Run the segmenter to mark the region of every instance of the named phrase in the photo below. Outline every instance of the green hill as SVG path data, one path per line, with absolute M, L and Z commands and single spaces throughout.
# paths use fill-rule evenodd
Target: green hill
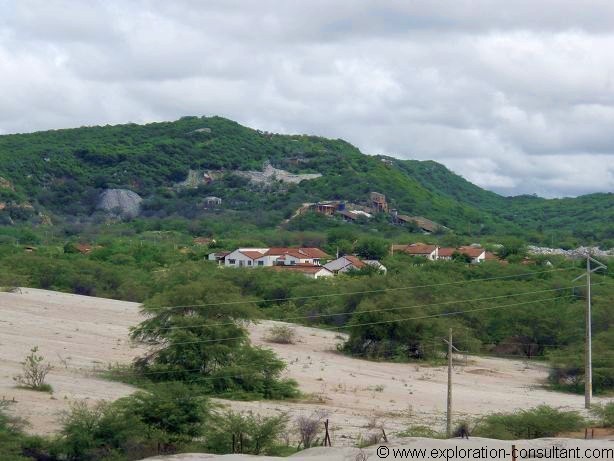
M 224 217 L 237 224 L 248 223 L 271 229 L 292 215 L 302 203 L 336 199 L 359 203 L 365 202 L 371 190 L 386 194 L 391 207 L 405 214 L 425 216 L 463 235 L 515 235 L 527 237 L 534 242 L 571 239 L 601 243 L 614 240 L 614 201 L 611 194 L 597 194 L 571 199 L 549 200 L 533 197 L 506 198 L 477 187 L 435 162 L 406 161 L 366 155 L 345 141 L 302 135 L 278 135 L 257 131 L 220 117 L 186 117 L 174 122 L 92 127 L 0 136 L 0 202 L 0 223 L 7 224 L 22 222 L 42 223 L 50 216 L 52 221 L 71 219 L 88 220 L 97 215 L 96 206 L 102 191 L 109 188 L 129 189 L 143 197 L 142 217 L 163 218 L 178 216 L 189 218 Z M 265 162 L 292 173 L 321 173 L 320 178 L 293 184 L 274 182 L 264 185 L 251 183 L 237 172 L 262 169 Z M 187 178 L 192 169 L 192 178 L 200 178 L 205 171 L 214 173 L 215 179 L 192 188 L 175 186 Z M 205 196 L 217 196 L 223 199 L 221 209 L 214 212 L 205 209 L 203 202 Z

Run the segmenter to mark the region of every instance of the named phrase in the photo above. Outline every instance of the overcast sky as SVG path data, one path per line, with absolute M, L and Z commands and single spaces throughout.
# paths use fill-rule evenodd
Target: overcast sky
M 486 0 L 422 1 L 346 0 L 60 1 L 0 0 L 0 134 L 99 124 L 172 120 L 184 115 L 221 115 L 259 129 L 287 133 L 305 133 L 346 139 L 367 153 L 439 161 L 478 185 L 506 195 L 533 193 L 549 197 L 577 195 L 597 191 L 614 192 L 614 3 L 610 0 Z

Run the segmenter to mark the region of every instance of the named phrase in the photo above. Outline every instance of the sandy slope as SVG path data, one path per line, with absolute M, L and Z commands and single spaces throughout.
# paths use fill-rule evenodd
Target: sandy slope
M 132 303 L 23 288 L 20 293 L 0 293 L 0 397 L 16 399 L 15 411 L 31 420 L 33 432 L 47 433 L 57 429 L 57 414 L 75 399 L 114 399 L 128 394 L 132 389 L 128 386 L 98 379 L 93 372 L 109 363 L 127 363 L 143 351 L 131 346 L 127 337 L 128 329 L 139 322 L 139 305 Z M 252 337 L 255 343 L 273 348 L 288 364 L 288 375 L 299 382 L 301 390 L 312 396 L 304 402 L 229 402 L 230 407 L 268 413 L 288 412 L 293 416 L 325 409 L 332 421 L 334 444 L 352 444 L 356 436 L 368 434 L 375 423 L 384 425 L 389 433 L 413 424 L 427 424 L 442 427 L 444 419 L 447 371 L 443 367 L 431 368 L 405 364 L 375 363 L 345 357 L 335 352 L 335 345 L 339 341 L 337 333 L 297 326 L 298 342 L 293 345 L 269 344 L 265 339 L 271 321 L 252 327 Z M 584 397 L 550 392 L 537 387 L 547 376 L 546 370 L 539 364 L 497 359 L 476 358 L 467 367 L 456 367 L 454 401 L 457 415 L 476 415 L 546 403 L 555 406 L 582 409 Z M 54 387 L 54 395 L 15 389 L 12 377 L 20 371 L 19 363 L 33 345 L 38 345 L 41 351 L 55 367 L 48 380 Z
M 96 378 L 92 370 L 103 368 L 109 363 L 130 362 L 138 352 L 130 347 L 127 336 L 129 327 L 139 322 L 139 304 L 90 297 L 70 295 L 42 290 L 22 288 L 20 293 L 0 293 L 0 397 L 17 400 L 14 411 L 31 422 L 31 431 L 38 433 L 49 433 L 57 428 L 58 413 L 68 407 L 69 402 L 82 399 L 103 400 L 115 399 L 130 394 L 131 387 Z M 33 346 L 39 346 L 39 350 L 54 367 L 47 380 L 54 388 L 53 395 L 38 392 L 16 389 L 12 377 L 20 372 L 20 363 Z

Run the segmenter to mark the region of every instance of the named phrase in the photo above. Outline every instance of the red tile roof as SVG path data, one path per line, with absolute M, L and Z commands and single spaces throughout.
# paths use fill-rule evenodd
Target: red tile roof
M 421 244 L 417 243 L 418 244 L 413 244 L 406 247 L 405 252 L 409 254 L 422 255 L 430 255 L 437 247 L 434 245 Z
M 445 247 L 441 247 L 438 251 L 438 256 L 441 257 L 451 257 L 457 250 L 454 248 Z
M 461 246 L 463 247 L 459 247 L 457 251 L 472 258 L 476 258 L 483 254 L 486 251 L 482 248 L 478 248 L 467 246 Z
M 345 256 L 344 256 L 346 260 L 350 261 L 355 268 L 360 269 L 366 266 L 366 264 L 357 257 L 352 255 L 347 255 Z

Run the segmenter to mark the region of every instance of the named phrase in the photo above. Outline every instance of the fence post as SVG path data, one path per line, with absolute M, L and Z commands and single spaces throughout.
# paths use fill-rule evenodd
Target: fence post
M 516 461 L 517 460 L 516 453 L 516 446 L 514 443 L 512 446 L 512 461 Z
M 232 453 L 234 454 L 237 452 L 235 451 L 236 445 L 236 438 L 234 432 L 232 435 Z

